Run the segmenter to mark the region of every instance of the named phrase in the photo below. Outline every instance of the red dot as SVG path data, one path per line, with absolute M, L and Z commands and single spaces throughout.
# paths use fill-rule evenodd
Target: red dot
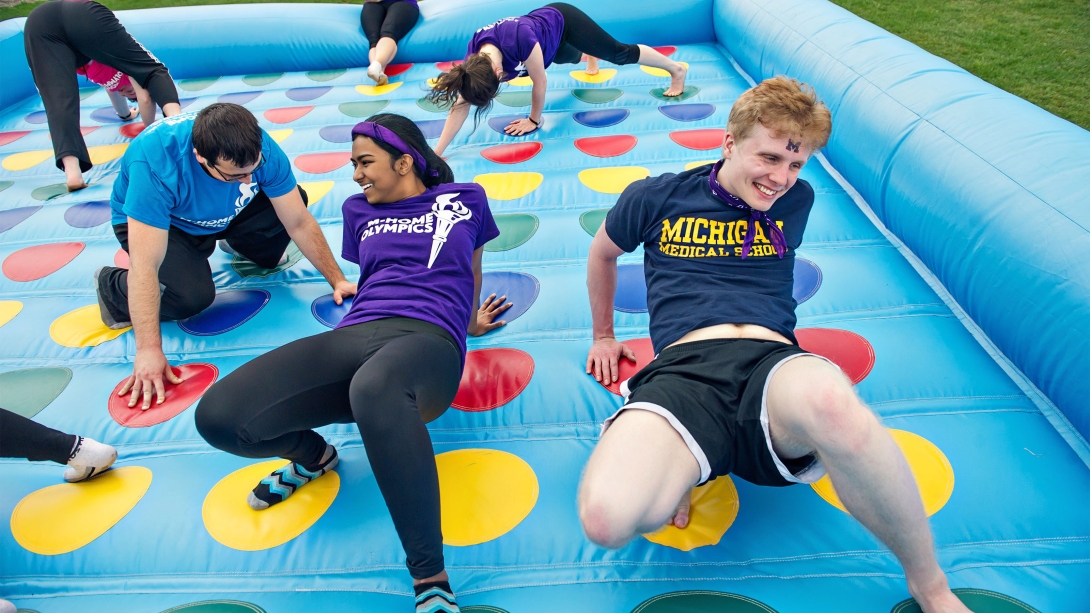
M 264 116 L 269 122 L 280 124 L 284 124 L 292 122 L 302 117 L 315 108 L 314 106 L 304 106 L 300 107 L 289 107 L 269 109 L 264 112 Z
M 620 373 L 617 381 L 608 384 L 602 383 L 611 393 L 620 395 L 620 385 L 638 372 L 653 360 L 655 353 L 650 338 L 639 338 L 621 342 L 636 353 L 636 362 L 634 363 L 623 357 L 619 362 L 619 369 Z
M 134 138 L 142 132 L 146 126 L 141 122 L 135 122 L 123 125 L 119 129 L 120 134 L 128 138 Z
M 436 63 L 436 67 L 442 72 L 446 72 L 450 71 L 453 66 L 462 64 L 464 62 L 461 60 L 453 60 L 455 61 L 441 62 Z
M 543 143 L 536 141 L 523 142 L 492 146 L 481 151 L 481 156 L 493 162 L 503 164 L 515 164 L 524 162 L 532 158 L 543 149 Z
M 141 404 L 131 408 L 127 405 L 131 396 L 119 396 L 118 393 L 130 377 L 125 377 L 111 392 L 108 402 L 108 410 L 112 418 L 120 425 L 132 428 L 146 427 L 159 424 L 169 420 L 193 405 L 218 378 L 218 370 L 214 365 L 202 363 L 193 363 L 172 367 L 174 373 L 185 380 L 180 384 L 174 385 L 165 381 L 165 401 L 161 404 L 155 404 L 154 396 L 152 407 L 147 410 L 141 410 Z
M 702 129 L 670 132 L 669 136 L 674 142 L 686 148 L 698 150 L 709 150 L 718 148 L 722 145 L 725 133 L 724 129 L 715 128 L 717 129 Z
M 123 249 L 119 248 L 115 254 L 114 259 L 113 257 L 114 266 L 120 268 L 129 269 L 130 265 L 130 261 L 129 254 Z
M 637 144 L 637 137 L 630 135 L 612 135 L 607 136 L 580 138 L 575 141 L 576 148 L 588 155 L 604 158 L 622 155 L 632 150 Z
M 29 134 L 32 131 L 9 131 L 7 132 L 0 132 L 0 146 L 6 145 L 19 139 Z
M 400 75 L 412 68 L 414 64 L 410 63 L 403 63 L 401 64 L 391 64 L 387 66 L 384 72 L 389 77 Z
M 85 136 L 97 130 L 101 126 L 80 126 L 81 135 Z M 139 124 L 142 125 L 142 123 Z
M 665 56 L 669 56 L 676 52 L 676 46 L 658 46 L 652 48 Z
M 454 408 L 468 412 L 478 412 L 487 411 L 508 403 L 521 393 L 531 380 L 534 369 L 534 361 L 528 353 L 517 349 L 505 348 L 487 348 L 468 352 L 465 366 L 459 388 L 452 404 Z
M 294 161 L 295 166 L 301 171 L 314 174 L 318 174 L 327 173 L 342 167 L 348 164 L 350 160 L 350 155 L 346 152 L 330 152 L 328 153 L 321 153 L 305 154 L 297 156 Z
M 840 367 L 853 384 L 857 384 L 867 376 L 874 366 L 875 354 L 872 345 L 863 337 L 853 332 L 840 329 L 812 328 L 808 329 L 797 329 L 795 333 L 800 347 L 811 353 L 827 358 Z
M 5 259 L 2 265 L 3 274 L 13 281 L 26 282 L 41 279 L 55 272 L 70 262 L 81 253 L 85 246 L 83 242 L 65 242 L 27 247 L 14 252 Z

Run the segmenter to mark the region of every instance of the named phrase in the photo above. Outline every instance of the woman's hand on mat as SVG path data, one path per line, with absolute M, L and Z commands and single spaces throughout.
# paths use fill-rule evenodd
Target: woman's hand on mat
M 539 126 L 534 124 L 529 118 L 525 118 L 513 121 L 503 129 L 507 134 L 513 136 L 520 136 L 528 134 L 538 129 Z
M 138 351 L 134 363 L 134 373 L 117 394 L 121 397 L 131 393 L 128 405 L 130 408 L 135 407 L 142 399 L 141 410 L 148 410 L 152 405 L 152 395 L 156 395 L 156 404 L 162 404 L 165 399 L 165 388 L 164 379 L 175 385 L 182 383 L 183 379 L 174 373 L 161 350 L 146 350 Z
M 619 361 L 622 356 L 635 363 L 636 355 L 632 349 L 611 337 L 596 339 L 589 352 L 586 367 L 586 372 L 593 375 L 597 381 L 608 384 L 617 381 L 619 377 Z
M 514 305 L 510 302 L 506 302 L 506 296 L 501 296 L 497 298 L 494 292 L 484 302 L 478 310 L 476 316 L 476 324 L 475 329 L 471 328 L 469 334 L 473 336 L 480 336 L 490 331 L 500 327 L 506 324 L 506 320 L 494 321 L 499 316 Z
M 690 489 L 682 498 L 674 515 L 669 522 L 667 522 L 666 526 L 672 525 L 680 529 L 684 529 L 688 526 L 690 519 L 690 513 L 692 497 L 692 490 Z
M 341 305 L 346 297 L 354 296 L 357 292 L 357 284 L 351 282 L 346 280 L 341 280 L 336 283 L 334 287 L 333 298 L 337 305 Z

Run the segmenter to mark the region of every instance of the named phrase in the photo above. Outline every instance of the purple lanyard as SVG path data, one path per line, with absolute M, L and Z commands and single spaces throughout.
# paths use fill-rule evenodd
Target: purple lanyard
M 748 256 L 756 235 L 756 223 L 760 220 L 765 222 L 769 228 L 770 240 L 779 258 L 782 259 L 787 250 L 786 240 L 782 231 L 768 216 L 766 212 L 760 211 L 753 208 L 721 186 L 717 179 L 717 175 L 725 160 L 720 159 L 712 168 L 709 178 L 709 187 L 713 193 L 728 205 L 734 208 L 749 211 L 751 221 L 748 225 L 742 248 L 742 260 Z

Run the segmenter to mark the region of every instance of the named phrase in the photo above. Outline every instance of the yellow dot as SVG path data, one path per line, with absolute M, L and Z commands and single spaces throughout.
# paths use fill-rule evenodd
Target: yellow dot
M 110 529 L 138 504 L 150 486 L 153 473 L 145 467 L 133 466 L 114 469 L 84 482 L 50 486 L 32 493 L 21 500 L 13 511 L 10 522 L 12 533 L 18 543 L 31 552 L 43 555 L 57 555 L 71 552 L 90 543 Z
M 426 82 L 427 86 L 430 88 L 434 88 L 438 83 L 438 78 L 429 78 Z
M 307 182 L 299 184 L 308 195 L 308 206 L 314 205 L 334 187 L 335 181 L 320 181 L 316 182 Z
M 689 525 L 684 529 L 679 529 L 672 525 L 664 527 L 657 531 L 643 535 L 646 539 L 652 542 L 684 551 L 690 551 L 698 547 L 716 545 L 737 517 L 739 506 L 738 494 L 733 482 L 729 476 L 722 476 L 693 490 Z
M 292 129 L 284 129 L 282 130 L 278 130 L 268 131 L 268 135 L 277 143 L 281 143 L 289 137 L 295 131 Z
M 402 82 L 395 82 L 380 86 L 362 85 L 357 85 L 355 89 L 360 93 L 367 96 L 380 96 L 392 92 L 402 85 Z
M 647 66 L 640 66 L 641 70 L 649 74 L 654 76 L 665 77 L 671 77 L 670 73 L 664 69 L 651 67 Z M 689 66 L 687 62 L 679 62 L 688 69 L 688 65 Z
M 706 160 L 687 163 L 685 166 L 686 171 L 703 166 L 713 164 L 720 160 L 716 159 L 714 160 Z
M 907 461 L 918 486 L 925 510 L 928 516 L 935 514 L 947 503 L 952 494 L 955 479 L 952 467 L 947 458 L 939 448 L 923 437 L 906 431 L 890 429 L 889 433 L 901 449 Z M 825 500 L 842 511 L 848 512 L 837 495 L 828 474 L 811 485 L 813 489 Z
M 215 540 L 230 548 L 246 551 L 255 551 L 269 549 L 288 542 L 303 533 L 323 515 L 336 498 L 340 484 L 339 475 L 334 471 L 329 472 L 300 488 L 284 501 L 262 511 L 254 511 L 247 503 L 248 494 L 261 480 L 275 470 L 287 464 L 286 460 L 278 459 L 251 465 L 235 471 L 218 482 L 207 495 L 202 506 L 202 516 L 206 529 Z
M 506 173 L 493 173 L 477 175 L 473 180 L 484 188 L 488 197 L 497 200 L 511 200 L 520 198 L 529 194 L 538 188 L 543 180 L 543 174 L 532 172 L 510 172 Z
M 626 167 L 610 167 L 586 169 L 580 172 L 578 176 L 580 181 L 589 188 L 598 192 L 612 194 L 619 194 L 632 182 L 646 178 L 650 175 L 650 171 L 644 167 L 628 166 Z
M 107 145 L 89 147 L 88 150 L 90 157 L 91 163 L 95 165 L 100 165 L 118 158 L 122 156 L 129 146 L 129 143 L 123 143 L 119 144 Z
M 118 330 L 112 330 L 102 323 L 98 304 L 79 308 L 63 315 L 54 320 L 50 327 L 50 335 L 53 340 L 62 346 L 75 348 L 96 346 L 104 342 L 112 340 L 129 331 L 131 327 Z
M 519 77 L 508 81 L 509 85 L 517 87 L 528 87 L 533 85 L 532 79 L 527 76 L 523 77 Z
M 439 477 L 444 543 L 453 546 L 466 546 L 480 544 L 500 537 L 514 528 L 527 517 L 535 505 L 539 494 L 538 481 L 532 468 L 518 456 L 500 451 L 485 449 L 464 449 L 441 454 L 435 457 Z
M 1 327 L 9 322 L 22 311 L 23 305 L 20 301 L 10 300 L 0 300 L 0 327 Z
M 616 69 L 600 69 L 599 73 L 592 75 L 588 75 L 584 70 L 571 71 L 570 76 L 578 81 L 588 83 L 603 83 L 608 81 L 618 74 Z
M 3 168 L 12 171 L 20 171 L 28 169 L 54 157 L 54 152 L 51 150 L 37 150 L 17 153 L 7 156 L 2 163 Z

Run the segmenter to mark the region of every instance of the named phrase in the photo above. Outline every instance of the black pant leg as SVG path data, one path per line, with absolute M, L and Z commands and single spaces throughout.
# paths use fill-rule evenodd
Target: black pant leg
M 565 22 L 563 42 L 591 56 L 619 65 L 638 63 L 640 52 L 638 45 L 622 43 L 616 40 L 581 10 L 569 4 L 563 3 L 555 3 L 547 5 L 556 9 L 562 13 Z
M 231 247 L 248 259 L 263 268 L 273 268 L 277 266 L 291 239 L 286 229 L 283 225 L 265 192 L 261 191 L 217 237 L 226 239 Z M 301 186 L 297 187 L 305 205 L 309 202 L 307 193 Z
M 373 2 L 364 2 L 361 14 L 361 26 L 369 42 L 369 48 L 374 48 L 381 37 L 381 29 L 387 13 L 387 5 L 383 3 Z
M 397 2 L 389 6 L 381 28 L 381 37 L 389 37 L 398 43 L 416 24 L 419 17 L 419 9 L 416 3 L 410 2 Z
M 0 409 L 0 457 L 15 458 L 25 458 L 33 461 L 50 460 L 60 464 L 66 464 L 76 443 L 77 437 L 47 427 L 8 410 Z

